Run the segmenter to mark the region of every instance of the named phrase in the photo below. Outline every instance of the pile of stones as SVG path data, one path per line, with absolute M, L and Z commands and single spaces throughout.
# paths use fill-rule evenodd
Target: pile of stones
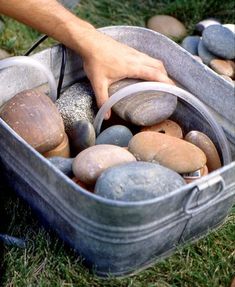
M 0 117 L 17 133 L 34 148 L 53 163 L 77 184 L 86 190 L 109 199 L 125 201 L 133 201 L 148 200 L 172 191 L 221 167 L 221 161 L 215 146 L 208 136 L 199 131 L 183 131 L 180 124 L 171 119 L 177 105 L 177 97 L 161 92 L 151 92 L 147 95 L 140 92 L 121 100 L 114 105 L 111 118 L 106 122 L 101 133 L 97 136 L 92 123 L 95 114 L 93 93 L 90 84 L 84 82 L 69 88 L 56 103 L 52 102 L 49 97 L 39 91 L 33 90 L 24 91 L 16 95 L 4 104 L 0 110 Z M 110 96 L 119 89 L 136 81 L 137 80 L 123 80 L 112 85 L 109 91 Z M 77 97 L 72 98 L 75 88 Z M 84 97 L 84 90 L 89 96 Z
M 147 28 L 151 29 L 164 35 L 178 42 L 180 41 L 182 47 L 192 54 L 195 59 L 208 66 L 225 79 L 233 84 L 235 79 L 235 24 L 222 24 L 216 19 L 207 19 L 200 22 L 195 25 L 195 31 L 194 35 L 187 36 L 187 30 L 183 23 L 171 16 L 165 15 L 155 15 L 147 21 Z

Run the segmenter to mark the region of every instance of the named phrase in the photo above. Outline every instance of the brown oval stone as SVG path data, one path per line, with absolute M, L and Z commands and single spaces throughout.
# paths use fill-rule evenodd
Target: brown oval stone
M 187 32 L 185 27 L 184 24 L 177 19 L 171 16 L 167 15 L 156 15 L 154 16 L 148 20 L 147 24 L 147 28 L 151 29 L 164 35 L 173 39 L 180 39 L 186 36 Z
M 207 158 L 207 165 L 209 172 L 210 172 L 217 169 L 221 167 L 221 163 L 219 155 L 215 146 L 208 136 L 201 132 L 197 131 L 191 131 L 185 136 L 185 140 L 195 145 L 201 149 L 205 154 Z
M 50 98 L 41 92 L 33 90 L 27 90 L 19 93 L 5 103 L 0 113 L 0 117 L 17 133 L 27 142 L 39 152 L 44 153 L 55 148 L 63 141 L 64 135 L 64 124 L 59 112 Z
M 65 132 L 63 140 L 61 144 L 55 148 L 43 154 L 44 156 L 48 158 L 51 157 L 62 157 L 69 158 L 70 156 L 70 148 L 67 134 Z
M 94 186 L 92 185 L 88 185 L 83 182 L 75 177 L 72 178 L 72 179 L 76 184 L 85 189 L 88 191 L 93 193 L 94 191 Z
M 168 119 L 158 124 L 152 126 L 146 127 L 144 127 L 140 130 L 143 131 L 153 131 L 161 133 L 170 135 L 171 136 L 179 138 L 183 138 L 183 135 L 181 127 L 175 122 L 171 120 Z
M 135 156 L 137 160 L 147 161 L 152 162 L 157 162 L 162 165 L 169 168 L 174 170 L 179 173 L 185 173 L 192 172 L 201 168 L 206 164 L 206 157 L 202 150 L 197 147 L 196 146 L 181 139 L 164 134 L 148 131 L 146 132 L 141 132 L 137 134 L 130 140 L 128 148 L 131 153 Z
M 189 183 L 204 176 L 208 174 L 208 169 L 206 165 L 200 169 L 196 171 L 191 173 L 185 174 L 182 175 L 184 179 L 187 182 L 185 183 Z
M 177 97 L 168 93 L 151 91 L 139 92 L 132 94 L 116 103 L 112 108 L 121 118 L 136 125 L 143 126 L 150 126 L 160 122 L 170 117 L 175 110 L 177 105 Z M 112 84 L 109 89 L 109 96 L 111 96 L 117 91 L 125 87 L 135 83 L 140 82 L 140 80 L 132 79 L 126 79 L 119 81 Z
M 72 168 L 74 174 L 78 179 L 87 184 L 94 184 L 96 180 L 103 171 L 108 168 L 122 163 L 128 163 L 126 162 L 136 161 L 135 157 L 128 151 L 121 147 L 116 146 L 112 145 L 102 144 L 87 148 L 77 155 L 73 162 Z
M 235 76 L 235 66 L 234 62 L 230 60 L 215 59 L 211 61 L 209 65 L 214 71 L 221 75 L 225 75 L 232 78 Z

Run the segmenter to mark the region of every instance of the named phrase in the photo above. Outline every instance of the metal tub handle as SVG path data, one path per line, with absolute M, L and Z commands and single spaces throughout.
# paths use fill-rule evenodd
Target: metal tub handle
M 189 198 L 184 207 L 184 212 L 187 214 L 191 215 L 191 214 L 199 212 L 206 209 L 216 202 L 221 196 L 223 193 L 225 189 L 225 182 L 222 176 L 218 175 L 210 179 L 203 183 L 199 184 L 193 188 L 193 189 Z M 190 206 L 193 201 L 193 200 L 199 192 L 201 192 L 207 188 L 212 186 L 214 185 L 218 185 L 217 189 L 215 192 L 215 196 L 212 197 L 204 203 L 197 207 L 190 208 Z

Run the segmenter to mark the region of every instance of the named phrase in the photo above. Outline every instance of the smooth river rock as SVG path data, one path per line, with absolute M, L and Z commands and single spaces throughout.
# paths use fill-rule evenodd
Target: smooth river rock
M 161 92 L 148 91 L 146 92 L 140 92 L 131 95 L 121 100 L 113 106 L 113 110 L 123 119 L 136 125 L 144 126 L 148 126 L 153 125 L 162 121 L 170 117 L 176 108 L 177 102 L 177 97 L 170 94 Z M 124 87 L 141 81 L 137 80 L 131 79 L 126 79 L 117 82 L 111 85 L 109 89 L 109 95 L 112 96 L 112 94 Z
M 196 146 L 181 139 L 164 134 L 150 131 L 142 132 L 135 135 L 130 141 L 128 146 L 128 150 L 135 156 L 137 160 L 142 161 L 156 162 L 175 171 L 179 173 L 185 173 L 192 172 L 201 168 L 206 164 L 206 157 L 203 151 Z
M 148 20 L 147 24 L 147 28 L 151 29 L 164 35 L 175 40 L 183 38 L 187 33 L 186 29 L 183 23 L 181 22 L 177 19 L 171 16 L 167 15 L 156 15 L 154 16 Z
M 76 178 L 77 178 L 86 184 L 94 184 L 96 180 L 104 170 L 112 166 L 127 162 L 136 161 L 135 157 L 128 151 L 121 147 L 116 146 L 112 145 L 102 144 L 104 145 L 98 145 L 90 147 L 78 154 L 74 160 L 73 165 L 73 171 Z
M 201 132 L 197 131 L 191 131 L 185 136 L 185 140 L 195 145 L 201 149 L 205 154 L 207 158 L 207 163 L 208 171 L 210 172 L 217 169 L 221 167 L 221 161 L 219 155 L 215 146 L 209 137 L 205 134 Z
M 62 157 L 69 158 L 70 156 L 70 147 L 68 137 L 66 133 L 64 133 L 64 137 L 62 143 L 53 149 L 48 151 L 45 153 L 43 153 L 43 157 L 44 156 L 48 158 L 53 157 Z
M 235 63 L 233 62 L 234 61 L 228 60 L 215 59 L 211 61 L 209 65 L 214 71 L 221 75 L 225 75 L 231 78 L 233 78 L 235 75 Z
M 153 131 L 169 135 L 175 137 L 179 138 L 183 138 L 183 133 L 181 127 L 175 122 L 171 120 L 168 119 L 158 124 L 148 127 L 144 127 L 140 130 L 143 131 Z
M 198 47 L 200 39 L 200 37 L 198 36 L 188 36 L 182 41 L 181 45 L 183 48 L 193 55 L 198 55 Z
M 208 27 L 203 31 L 202 38 L 203 43 L 210 52 L 218 56 L 219 57 L 226 59 L 234 59 L 235 57 L 235 34 L 227 28 L 222 26 L 223 25 L 213 25 Z
M 235 33 L 235 24 L 226 24 L 222 25 L 222 26 L 228 29 L 232 32 Z
M 60 145 L 64 138 L 64 124 L 59 112 L 55 105 L 49 97 L 39 91 L 31 90 L 26 90 L 19 93 L 5 103 L 0 113 L 0 117 L 17 133 L 27 142 L 39 152 L 44 153 L 53 149 Z
M 116 145 L 122 147 L 127 147 L 130 140 L 133 136 L 132 132 L 125 126 L 121 125 L 115 125 L 106 129 L 102 132 L 100 134 L 96 139 L 96 144 L 109 144 Z
M 133 163 L 128 163 L 109 168 L 101 174 L 96 183 L 95 188 L 95 192 L 96 194 L 109 199 L 115 200 L 132 202 L 152 199 L 167 194 L 184 185 L 185 185 L 185 182 L 179 174 L 165 167 L 154 163 L 140 162 L 131 162 Z
M 203 43 L 203 42 L 201 39 L 198 46 L 198 54 L 203 62 L 204 64 L 209 65 L 210 62 L 215 59 L 218 59 L 218 57 L 212 53 L 207 49 Z
M 89 147 L 95 145 L 95 140 L 96 136 L 95 131 L 93 126 L 89 121 L 85 120 L 80 120 L 76 122 L 73 122 L 69 130 L 68 129 L 68 134 L 73 152 L 76 154 Z
M 90 83 L 86 81 L 77 83 L 69 87 L 60 97 L 56 102 L 59 111 L 64 121 L 65 127 L 66 132 L 69 132 L 73 124 L 80 120 L 86 120 L 93 123 L 97 109 L 96 102 L 93 90 Z

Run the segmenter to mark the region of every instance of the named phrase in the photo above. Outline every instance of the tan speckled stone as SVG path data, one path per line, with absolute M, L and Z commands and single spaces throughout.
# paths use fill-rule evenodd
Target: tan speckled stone
M 148 131 L 146 132 L 141 132 L 137 134 L 130 140 L 129 144 L 128 149 L 136 158 L 138 160 L 153 162 L 157 162 L 162 165 L 178 172 L 179 173 L 185 173 L 192 172 L 201 168 L 206 164 L 206 157 L 203 151 L 194 145 L 185 141 L 181 139 L 164 134 Z
M 112 166 L 118 165 L 118 164 L 136 161 L 135 157 L 128 151 L 121 147 L 106 144 L 102 144 L 87 148 L 77 155 L 73 162 L 72 168 L 75 176 L 80 180 L 86 184 L 94 184 L 96 180 L 103 171 Z
M 211 61 L 209 65 L 214 71 L 221 75 L 225 75 L 229 77 L 234 78 L 235 74 L 235 63 L 233 61 L 229 60 L 227 60 L 215 59 Z

